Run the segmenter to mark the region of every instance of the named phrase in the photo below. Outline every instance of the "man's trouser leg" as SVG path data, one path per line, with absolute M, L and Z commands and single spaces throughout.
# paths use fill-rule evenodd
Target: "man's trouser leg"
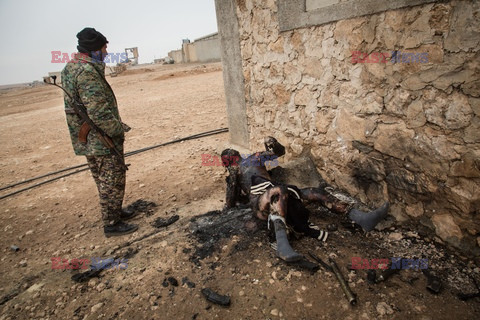
M 357 209 L 353 208 L 353 204 L 343 201 L 323 190 L 318 188 L 305 188 L 300 190 L 302 199 L 309 201 L 315 201 L 319 202 L 326 207 L 336 213 L 347 213 L 349 218 L 354 222 L 361 226 L 366 232 L 373 230 L 378 223 L 384 219 L 387 215 L 389 207 L 389 203 L 388 201 L 378 208 L 369 212 L 364 212 Z
M 120 165 L 115 155 L 106 155 L 102 156 L 87 156 L 87 161 L 98 189 L 99 195 L 102 218 L 105 226 L 112 225 L 120 221 L 120 217 L 125 190 L 126 172 Z

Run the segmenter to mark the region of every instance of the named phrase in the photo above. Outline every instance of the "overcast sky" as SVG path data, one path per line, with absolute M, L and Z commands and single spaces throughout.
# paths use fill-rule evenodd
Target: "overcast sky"
M 52 50 L 70 53 L 76 52 L 77 41 L 76 34 L 85 27 L 93 27 L 105 35 L 109 42 L 108 51 L 112 53 L 123 52 L 125 48 L 139 47 L 139 63 L 152 63 L 154 58 L 166 57 L 169 51 L 179 49 L 183 38 L 188 38 L 192 41 L 202 36 L 217 32 L 217 27 L 214 0 L 91 0 L 0 0 L 0 85 L 27 82 L 39 80 L 50 71 L 60 71 L 65 64 L 52 63 Z

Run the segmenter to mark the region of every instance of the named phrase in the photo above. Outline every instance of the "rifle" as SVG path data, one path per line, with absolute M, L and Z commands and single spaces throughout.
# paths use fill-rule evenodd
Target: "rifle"
M 77 115 L 81 118 L 83 122 L 80 129 L 79 136 L 79 142 L 86 144 L 87 142 L 86 138 L 90 130 L 94 132 L 103 145 L 109 149 L 111 153 L 115 154 L 118 162 L 125 170 L 128 170 L 128 166 L 125 164 L 123 155 L 121 154 L 115 146 L 112 139 L 89 118 L 85 105 L 81 102 L 75 99 L 61 86 L 56 84 L 56 75 L 50 76 L 53 80 L 53 84 L 48 82 L 44 80 L 45 83 L 56 86 L 57 87 L 64 91 L 64 92 L 69 98 L 72 102 L 73 109 Z

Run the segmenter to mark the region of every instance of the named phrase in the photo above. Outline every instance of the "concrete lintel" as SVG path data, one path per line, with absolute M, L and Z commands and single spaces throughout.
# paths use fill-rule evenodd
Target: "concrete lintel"
M 339 3 L 325 7 L 310 11 L 306 11 L 306 0 L 278 0 L 279 11 L 278 9 L 280 31 L 286 31 L 294 29 L 319 25 L 327 23 L 375 13 L 434 2 L 441 2 L 438 0 L 394 0 L 390 1 L 380 0 L 353 0 Z

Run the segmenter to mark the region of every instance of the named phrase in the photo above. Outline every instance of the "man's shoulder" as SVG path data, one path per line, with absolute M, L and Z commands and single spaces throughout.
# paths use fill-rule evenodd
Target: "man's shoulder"
M 70 79 L 78 77 L 79 75 L 85 71 L 86 71 L 86 66 L 85 68 L 84 64 L 72 62 L 68 62 L 63 69 L 61 73 L 62 79 Z
M 97 78 L 98 74 L 94 67 L 91 63 L 83 62 L 82 63 L 82 60 L 74 62 L 72 61 L 66 64 L 62 71 L 62 76 L 65 75 L 73 75 L 77 76 L 82 75 L 88 77 L 92 77 Z

